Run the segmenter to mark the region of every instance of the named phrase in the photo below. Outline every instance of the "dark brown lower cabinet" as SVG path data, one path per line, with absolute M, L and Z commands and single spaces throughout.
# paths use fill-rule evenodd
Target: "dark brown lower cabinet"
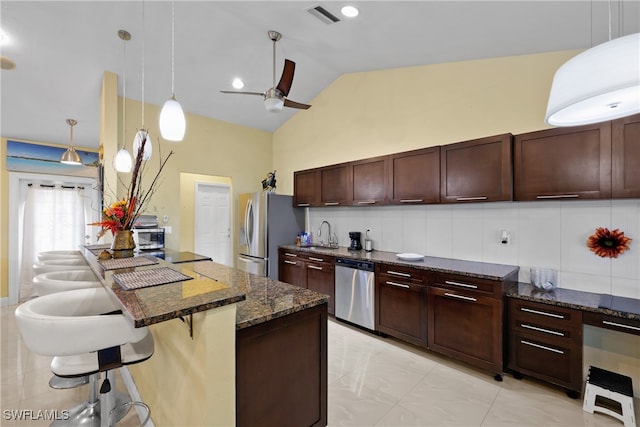
M 502 379 L 503 365 L 503 300 L 477 294 L 471 291 L 467 292 L 437 287 L 429 287 L 428 296 L 428 343 L 431 350 L 448 355 L 495 373 L 497 381 Z
M 574 398 L 578 397 L 581 391 L 583 382 L 582 373 L 582 311 L 517 299 L 509 299 L 508 304 L 510 337 L 509 342 L 508 368 L 517 373 L 528 375 L 545 381 L 566 388 L 569 396 Z
M 304 261 L 297 253 L 280 249 L 279 254 L 279 266 L 278 274 L 279 276 L 278 280 L 287 283 L 305 288 L 306 288 L 306 274 Z
M 427 292 L 425 286 L 408 282 L 401 279 L 382 276 L 377 276 L 375 293 L 376 303 L 376 329 L 381 332 L 423 347 L 427 347 Z
M 236 425 L 240 427 L 270 426 L 277 427 L 326 426 L 327 422 L 327 305 L 323 304 L 318 306 L 237 331 L 236 336 Z
M 306 273 L 306 284 L 308 289 L 327 295 L 330 297 L 328 304 L 328 314 L 335 314 L 335 280 L 333 259 L 331 263 L 321 262 L 316 262 L 307 260 L 305 263 Z

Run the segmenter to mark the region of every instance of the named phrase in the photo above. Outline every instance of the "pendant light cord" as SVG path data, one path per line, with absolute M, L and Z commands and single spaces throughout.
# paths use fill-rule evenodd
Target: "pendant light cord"
M 172 35 L 172 39 L 171 43 L 172 45 L 171 60 L 171 87 L 172 97 L 175 98 L 174 84 L 175 68 L 175 11 L 175 3 L 176 2 L 172 1 L 172 27 L 171 31 Z
M 125 147 L 125 129 L 126 107 L 126 44 L 127 40 L 123 39 L 124 48 L 123 51 L 123 105 L 122 112 L 123 110 L 122 117 L 122 149 L 126 148 Z
M 142 76 L 141 80 L 142 86 L 141 94 L 142 102 L 141 112 L 142 116 L 142 127 L 144 130 L 144 76 L 145 54 L 145 14 L 144 1 L 142 1 L 142 62 Z

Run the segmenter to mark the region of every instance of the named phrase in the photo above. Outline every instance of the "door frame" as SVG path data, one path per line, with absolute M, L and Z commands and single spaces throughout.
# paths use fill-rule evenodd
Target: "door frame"
M 234 225 L 232 213 L 233 214 L 232 200 L 233 201 L 231 185 L 227 183 L 217 183 L 202 181 L 196 181 L 194 185 L 194 204 L 193 208 L 194 212 L 193 235 L 193 251 L 196 253 L 198 215 L 197 202 L 198 204 L 198 191 L 200 187 L 214 187 L 227 189 L 229 205 L 228 211 L 229 217 L 229 238 L 227 246 L 227 251 L 229 258 L 228 260 L 232 268 L 235 264 L 233 248 Z
M 18 303 L 20 287 L 20 275 L 18 259 L 19 255 L 17 250 L 20 233 L 19 232 L 20 185 L 28 181 L 49 181 L 57 183 L 61 183 L 90 186 L 91 190 L 92 205 L 96 207 L 96 218 L 99 218 L 101 206 L 100 203 L 100 193 L 98 187 L 98 180 L 93 178 L 63 175 L 53 175 L 16 172 L 9 172 L 9 179 L 8 220 L 9 225 L 8 248 L 8 297 L 2 298 L 1 305 L 12 305 Z M 92 235 L 91 241 L 93 244 L 94 240 Z

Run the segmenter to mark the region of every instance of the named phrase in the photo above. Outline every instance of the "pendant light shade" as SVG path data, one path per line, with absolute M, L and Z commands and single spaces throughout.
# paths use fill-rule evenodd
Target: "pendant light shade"
M 605 121 L 627 116 L 640 112 L 640 32 L 615 39 L 599 45 L 579 54 L 562 65 L 555 74 L 550 93 L 545 121 L 548 124 L 556 126 L 575 126 Z
M 171 32 L 172 36 L 171 57 L 171 84 L 172 96 L 164 104 L 159 117 L 159 124 L 161 135 L 165 140 L 174 141 L 182 141 L 184 137 L 186 126 L 185 117 L 181 106 L 175 97 L 174 87 L 175 67 L 175 5 L 172 0 L 172 9 Z
M 149 136 L 147 131 L 141 128 L 136 134 L 134 138 L 133 145 L 134 158 L 137 158 L 140 146 L 142 143 L 142 141 L 146 139 L 144 146 L 143 156 L 143 160 L 149 160 L 152 155 L 152 145 L 149 139 Z
M 128 151 L 124 148 L 121 148 L 117 153 L 114 159 L 114 167 L 117 172 L 123 172 L 127 173 L 131 171 L 132 167 L 132 158 Z
M 70 144 L 68 148 L 61 157 L 60 162 L 64 164 L 75 165 L 82 165 L 81 158 L 75 150 L 73 142 L 73 128 L 77 123 L 77 121 L 73 119 L 67 119 L 66 122 L 70 127 Z
M 176 101 L 175 96 L 173 96 L 165 102 L 161 111 L 159 119 L 159 124 L 161 135 L 165 140 L 174 141 L 182 141 L 184 137 L 186 126 L 185 117 L 180 103 Z

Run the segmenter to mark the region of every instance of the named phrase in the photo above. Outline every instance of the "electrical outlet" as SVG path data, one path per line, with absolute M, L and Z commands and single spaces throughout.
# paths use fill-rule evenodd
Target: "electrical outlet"
M 166 235 L 171 234 L 172 230 L 172 227 L 170 226 L 165 226 L 164 228 L 163 226 Z
M 163 220 L 165 224 L 169 222 L 169 217 L 166 213 L 163 217 Z
M 510 232 L 506 230 L 502 230 L 500 236 L 500 243 L 506 245 L 508 245 L 510 242 L 510 236 L 511 238 Z

